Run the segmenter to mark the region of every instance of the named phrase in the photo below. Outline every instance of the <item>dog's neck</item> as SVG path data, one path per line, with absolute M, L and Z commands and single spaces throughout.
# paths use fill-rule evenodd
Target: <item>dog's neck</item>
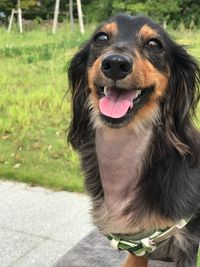
M 102 186 L 104 193 L 104 197 L 105 203 L 108 209 L 117 203 L 124 202 L 128 197 L 130 192 L 133 191 L 138 181 L 143 164 L 147 154 L 152 135 L 152 131 L 148 130 L 141 134 L 137 134 L 127 128 L 115 129 L 106 128 L 100 128 L 96 130 L 96 150 Z

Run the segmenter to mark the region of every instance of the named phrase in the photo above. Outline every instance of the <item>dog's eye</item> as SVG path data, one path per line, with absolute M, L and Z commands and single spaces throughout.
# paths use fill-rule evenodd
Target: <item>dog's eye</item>
M 94 42 L 98 45 L 103 46 L 107 44 L 109 40 L 108 35 L 106 33 L 102 32 L 98 33 L 94 38 Z
M 155 39 L 150 39 L 147 43 L 147 45 L 146 46 L 150 49 L 156 51 L 158 51 L 162 49 L 163 48 L 162 44 L 159 40 Z

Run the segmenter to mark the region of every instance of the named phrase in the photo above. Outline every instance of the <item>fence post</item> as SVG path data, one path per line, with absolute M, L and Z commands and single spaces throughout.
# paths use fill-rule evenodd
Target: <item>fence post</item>
M 16 10 L 12 9 L 11 15 L 8 28 L 8 33 L 10 33 L 12 26 L 14 15 L 15 11 Z
M 52 33 L 55 34 L 57 26 L 58 19 L 59 9 L 60 4 L 60 0 L 56 0 L 55 6 L 54 17 L 53 24 Z
M 73 8 L 73 0 L 69 0 L 69 6 L 70 20 L 70 30 L 73 31 L 74 29 L 74 23 Z
M 23 33 L 22 18 L 22 13 L 21 8 L 18 8 L 18 21 L 19 25 L 20 33 Z
M 83 17 L 81 5 L 81 1 L 79 0 L 77 0 L 77 4 L 78 14 L 80 29 L 81 33 L 84 34 L 84 30 Z

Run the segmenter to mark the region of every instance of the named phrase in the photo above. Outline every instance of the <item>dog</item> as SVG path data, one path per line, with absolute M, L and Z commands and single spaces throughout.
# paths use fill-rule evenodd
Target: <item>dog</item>
M 200 95 L 199 89 L 200 77 L 200 70 L 197 62 L 183 47 L 172 40 L 162 27 L 147 17 L 119 14 L 98 27 L 90 39 L 80 49 L 71 60 L 68 73 L 72 97 L 72 118 L 69 130 L 68 139 L 74 149 L 79 152 L 85 177 L 85 184 L 92 201 L 92 211 L 94 223 L 102 234 L 108 237 L 117 249 L 124 249 L 130 252 L 124 267 L 147 267 L 149 259 L 162 260 L 168 262 L 175 262 L 177 267 L 196 267 L 200 233 L 200 134 L 193 124 L 193 120 Z

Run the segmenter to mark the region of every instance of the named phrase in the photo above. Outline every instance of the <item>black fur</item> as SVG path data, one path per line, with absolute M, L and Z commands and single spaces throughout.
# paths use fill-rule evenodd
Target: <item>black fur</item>
M 159 124 L 154 126 L 154 135 L 150 150 L 151 152 L 138 185 L 138 199 L 129 205 L 125 212 L 129 213 L 138 206 L 142 206 L 144 210 L 155 212 L 169 219 L 177 221 L 183 218 L 191 218 L 190 222 L 188 223 L 184 237 L 184 248 L 180 246 L 174 238 L 170 239 L 167 245 L 150 255 L 151 258 L 158 259 L 169 259 L 175 261 L 178 267 L 195 267 L 198 245 L 200 237 L 200 135 L 193 125 L 192 119 L 194 118 L 195 112 L 200 95 L 199 93 L 200 71 L 197 62 L 188 54 L 184 48 L 172 41 L 162 28 L 148 19 L 138 17 L 137 21 L 140 26 L 146 23 L 152 26 L 159 32 L 166 47 L 167 55 L 162 59 L 159 67 L 160 71 L 166 71 L 166 67 L 163 65 L 166 61 L 170 69 L 170 78 L 166 94 L 160 101 L 161 118 Z M 93 200 L 94 209 L 97 208 L 104 195 L 102 188 L 95 147 L 95 130 L 90 120 L 90 110 L 88 106 L 88 97 L 90 93 L 88 87 L 87 74 L 88 68 L 99 55 L 91 51 L 92 43 L 92 38 L 80 50 L 73 58 L 69 69 L 69 79 L 71 84 L 72 94 L 72 103 L 73 115 L 70 127 L 68 139 L 74 148 L 79 151 L 82 159 L 82 165 L 86 180 L 86 187 Z M 110 21 L 117 21 L 121 32 L 126 22 L 126 33 L 119 38 L 134 38 L 127 33 L 131 24 L 131 17 L 121 16 L 115 18 Z

